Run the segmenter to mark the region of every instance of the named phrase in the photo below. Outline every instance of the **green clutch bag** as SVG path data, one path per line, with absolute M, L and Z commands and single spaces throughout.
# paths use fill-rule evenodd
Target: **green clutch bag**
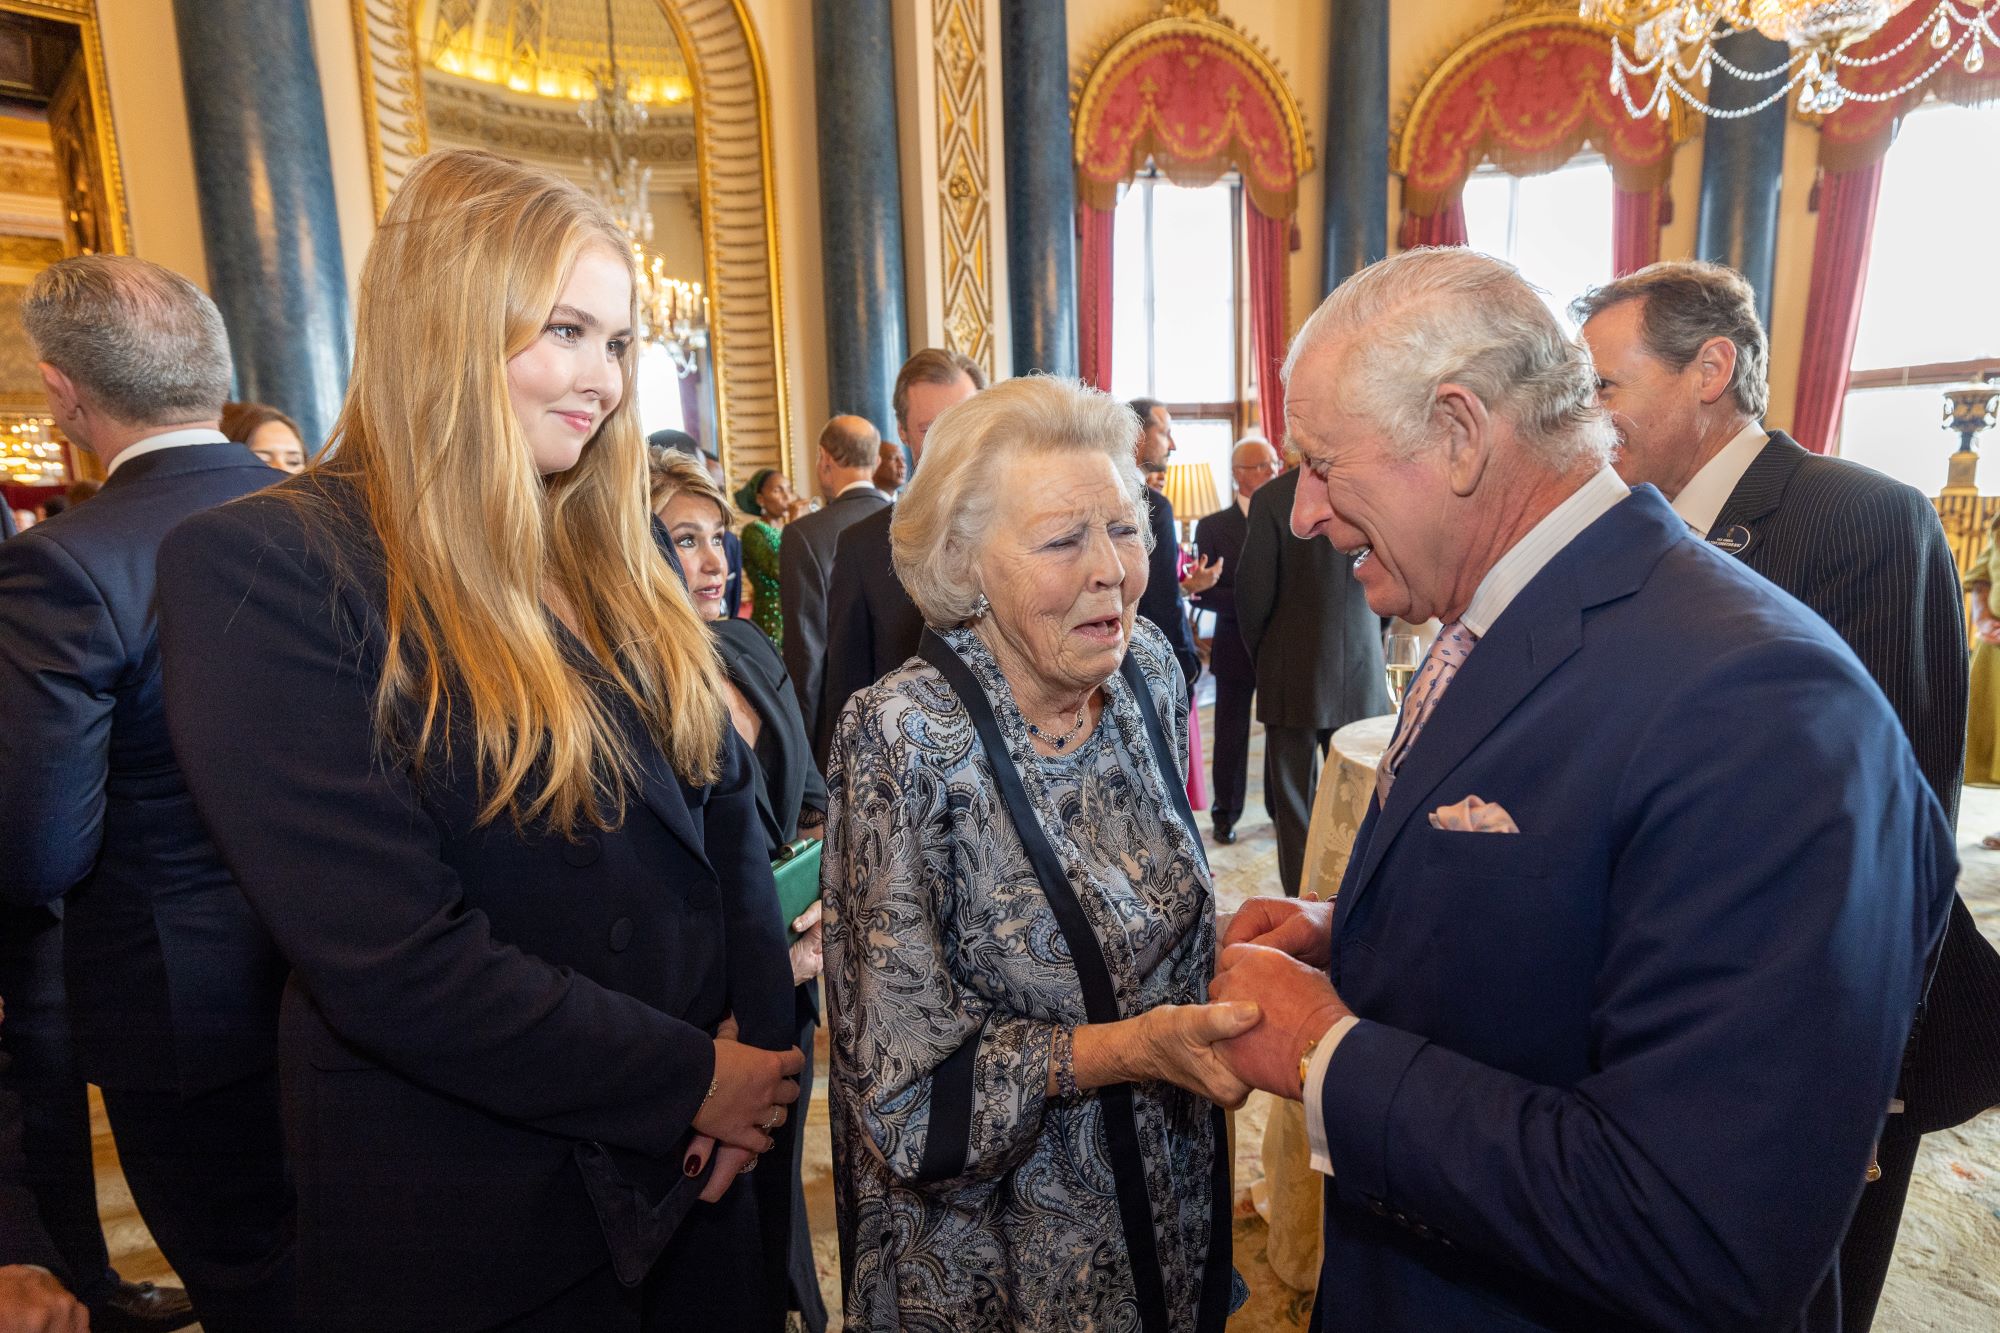
M 790 923 L 797 919 L 819 896 L 823 839 L 810 837 L 789 843 L 771 863 L 776 885 L 782 920 L 786 924 L 789 941 L 798 937 L 790 931 Z

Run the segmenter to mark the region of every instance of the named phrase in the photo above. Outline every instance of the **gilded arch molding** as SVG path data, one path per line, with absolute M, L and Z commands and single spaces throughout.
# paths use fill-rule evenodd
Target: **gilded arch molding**
M 694 87 L 705 284 L 712 300 L 711 349 L 716 378 L 720 452 L 732 477 L 763 467 L 789 467 L 789 386 L 784 357 L 779 253 L 771 160 L 768 83 L 757 36 L 742 0 L 658 0 L 682 47 Z M 393 192 L 428 147 L 422 82 L 413 17 L 416 0 L 351 0 L 376 214 L 379 218 Z

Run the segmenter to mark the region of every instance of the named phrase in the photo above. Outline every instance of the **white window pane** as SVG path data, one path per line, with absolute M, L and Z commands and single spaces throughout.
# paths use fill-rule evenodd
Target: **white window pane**
M 1869 466 L 1916 487 L 1926 495 L 1934 495 L 1945 485 L 1948 456 L 1957 448 L 1958 436 L 1942 428 L 1944 417 L 1943 385 L 1922 385 L 1852 391 L 1846 396 L 1838 455 Z M 1993 489 L 2000 481 L 1987 462 L 1980 479 L 1984 489 Z
M 1885 160 L 1853 365 L 1863 370 L 2000 356 L 2000 270 L 1985 239 L 2000 211 L 2000 107 L 1969 108 L 1933 103 L 1908 116 Z
M 1469 177 L 1463 195 L 1469 247 L 1514 263 L 1528 280 L 1544 292 L 1546 301 L 1566 329 L 1573 329 L 1566 312 L 1571 299 L 1612 279 L 1612 208 L 1614 188 L 1609 166 L 1598 158 L 1581 158 L 1555 171 L 1517 179 L 1488 168 Z
M 641 347 L 636 375 L 638 404 L 642 432 L 647 434 L 664 429 L 685 430 L 680 378 L 666 350 L 656 344 L 644 343 Z
M 1231 212 L 1234 194 L 1226 184 L 1191 191 L 1161 181 L 1154 186 L 1155 315 L 1156 358 L 1153 396 L 1169 401 L 1222 402 L 1234 399 L 1234 275 Z
M 1527 279 L 1545 292 L 1547 300 L 1568 329 L 1566 309 L 1571 299 L 1612 278 L 1613 182 L 1609 167 L 1601 160 L 1573 163 L 1555 172 L 1521 179 L 1518 196 L 1515 261 Z
M 1509 228 L 1511 204 L 1511 178 L 1496 172 L 1479 172 L 1469 178 L 1462 193 L 1469 247 L 1497 257 L 1510 259 Z
M 1152 395 L 1148 366 L 1146 306 L 1146 186 L 1137 182 L 1124 190 L 1115 214 L 1113 298 L 1114 311 L 1111 392 L 1122 400 Z

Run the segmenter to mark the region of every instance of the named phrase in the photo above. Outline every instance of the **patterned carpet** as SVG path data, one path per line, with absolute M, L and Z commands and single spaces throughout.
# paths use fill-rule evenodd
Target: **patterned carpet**
M 1958 1129 L 1926 1137 L 1916 1170 L 1897 1253 L 1876 1326 L 1883 1333 L 1969 1333 L 2000 1328 L 2000 1111 Z M 1306 1328 L 1312 1293 L 1293 1290 L 1279 1281 L 1264 1258 L 1269 1229 L 1246 1204 L 1250 1186 L 1263 1175 L 1260 1156 L 1267 1104 L 1260 1094 L 1236 1117 L 1238 1217 L 1234 1233 L 1235 1260 L 1251 1290 L 1250 1302 L 1230 1322 L 1231 1333 L 1259 1333 Z M 1226 910 L 1276 884 L 1276 842 L 1261 807 L 1261 735 L 1256 735 L 1250 763 L 1251 790 L 1236 846 L 1210 848 L 1220 900 Z M 99 1202 L 114 1259 L 121 1272 L 133 1280 L 171 1280 L 171 1273 L 132 1206 L 101 1113 L 96 1116 Z M 818 1268 L 829 1309 L 839 1311 L 839 1270 L 835 1244 L 822 1040 L 814 1099 L 809 1109 L 804 1174 Z M 1979 836 L 2000 829 L 2000 790 L 1967 790 L 1961 817 L 1961 890 L 1989 938 L 2000 941 L 2000 854 L 1979 849 Z

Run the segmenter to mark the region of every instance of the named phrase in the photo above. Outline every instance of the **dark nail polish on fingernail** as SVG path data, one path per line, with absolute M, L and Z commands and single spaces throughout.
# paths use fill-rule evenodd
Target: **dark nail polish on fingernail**
M 684 1172 L 689 1178 L 699 1175 L 701 1168 L 701 1160 L 698 1154 L 690 1154 L 684 1161 Z

